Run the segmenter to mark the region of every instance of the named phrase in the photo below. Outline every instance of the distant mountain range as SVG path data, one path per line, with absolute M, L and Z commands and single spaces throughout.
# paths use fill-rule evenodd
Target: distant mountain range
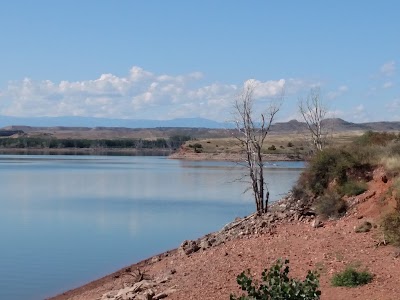
M 375 131 L 400 131 L 400 122 L 376 122 L 360 123 L 356 123 L 348 122 L 342 119 L 338 118 L 333 118 L 329 119 L 325 119 L 322 123 L 325 128 L 329 128 L 336 132 L 351 131 L 366 131 L 370 130 Z M 301 132 L 307 130 L 307 126 L 304 122 L 300 122 L 296 120 L 292 120 L 287 122 L 279 122 L 275 123 L 272 127 L 272 131 L 284 133 L 285 132 Z
M 231 129 L 235 127 L 232 123 L 224 122 L 219 122 L 203 118 L 180 118 L 168 120 L 151 120 L 129 119 L 115 119 L 84 117 L 34 117 L 30 118 L 22 117 L 18 117 L 0 116 L 0 128 L 17 129 L 26 129 L 27 126 L 32 127 L 79 127 L 94 128 L 98 127 L 119 128 L 197 128 L 220 129 Z M 331 128 L 335 131 L 353 131 L 357 130 L 364 131 L 370 130 L 377 131 L 400 131 L 400 122 L 379 122 L 357 123 L 348 122 L 339 118 L 333 118 L 324 120 L 325 126 Z M 287 122 L 277 122 L 272 127 L 272 131 L 280 133 L 289 132 L 293 133 L 297 132 L 301 132 L 307 129 L 306 124 L 296 120 L 292 120 Z

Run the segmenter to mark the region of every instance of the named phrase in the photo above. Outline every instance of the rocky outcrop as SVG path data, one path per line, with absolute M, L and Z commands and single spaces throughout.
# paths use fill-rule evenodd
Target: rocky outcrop
M 260 216 L 255 213 L 249 216 L 242 218 L 237 218 L 232 222 L 226 225 L 219 231 L 208 234 L 196 240 L 185 240 L 180 246 L 178 251 L 183 255 L 189 255 L 198 251 L 207 249 L 238 238 L 243 238 L 256 235 L 269 233 L 273 234 L 278 223 L 296 221 L 310 222 L 315 219 L 315 213 L 300 201 L 296 201 L 290 193 L 289 195 L 277 202 L 271 205 L 268 212 Z M 318 221 L 319 226 L 313 226 L 316 228 L 321 227 L 322 223 Z
M 140 281 L 134 283 L 129 285 L 127 284 L 124 288 L 110 291 L 102 295 L 101 300 L 156 300 L 166 298 L 177 290 L 173 287 L 161 289 L 160 285 L 166 283 L 172 279 L 172 276 L 176 271 L 172 269 L 163 274 L 158 276 L 153 279 L 140 279 Z

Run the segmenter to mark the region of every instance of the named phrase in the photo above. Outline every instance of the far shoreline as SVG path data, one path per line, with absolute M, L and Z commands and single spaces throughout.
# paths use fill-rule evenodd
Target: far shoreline
M 169 159 L 193 161 L 224 161 L 239 162 L 243 160 L 241 153 L 191 153 L 178 151 L 174 152 L 168 149 L 135 149 L 131 148 L 113 149 L 97 149 L 91 148 L 87 149 L 73 148 L 46 149 L 40 148 L 0 148 L 0 155 L 49 155 L 92 156 L 90 155 L 99 156 L 162 156 Z M 264 154 L 264 161 L 304 161 L 304 157 L 287 154 Z
M 185 160 L 198 161 L 227 161 L 238 162 L 243 161 L 243 156 L 239 153 L 187 153 L 175 152 L 168 156 L 169 159 Z M 263 154 L 264 161 L 304 161 L 303 157 L 285 154 Z

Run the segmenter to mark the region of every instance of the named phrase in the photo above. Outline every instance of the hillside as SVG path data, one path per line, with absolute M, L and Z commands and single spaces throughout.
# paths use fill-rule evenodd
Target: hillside
M 153 126 L 156 124 L 144 123 L 139 124 L 143 127 L 138 127 L 132 123 L 132 127 L 110 126 L 79 126 L 75 127 L 56 125 L 58 126 L 39 126 L 17 125 L 9 125 L 0 129 L 0 133 L 11 131 L 22 131 L 29 136 L 44 134 L 48 134 L 58 138 L 81 138 L 85 139 L 100 138 L 163 138 L 175 135 L 187 135 L 197 139 L 208 138 L 229 138 L 235 133 L 235 129 L 230 128 L 226 123 L 208 122 L 204 119 L 178 119 L 179 127 L 175 121 L 157 123 L 161 126 Z M 338 133 L 359 131 L 361 132 L 369 130 L 376 131 L 400 131 L 400 122 L 383 122 L 361 123 L 352 123 L 337 118 L 335 119 L 326 119 L 324 122 L 326 127 L 333 133 Z M 305 123 L 294 120 L 286 122 L 278 122 L 272 125 L 271 134 L 297 134 L 307 132 L 307 127 Z

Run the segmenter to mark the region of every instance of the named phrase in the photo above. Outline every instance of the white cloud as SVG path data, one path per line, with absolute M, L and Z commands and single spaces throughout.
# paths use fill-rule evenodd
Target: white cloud
M 354 109 L 356 113 L 363 113 L 365 110 L 365 108 L 363 104 L 361 104 L 357 106 L 356 105 L 355 109 Z
M 53 82 L 49 80 L 35 81 L 28 78 L 21 81 L 10 82 L 5 90 L 0 95 L 0 115 L 25 116 L 90 116 L 112 118 L 138 118 L 164 119 L 187 116 L 200 116 L 215 119 L 227 118 L 232 110 L 232 102 L 242 87 L 234 84 L 214 83 L 202 85 L 203 73 L 197 72 L 183 75 L 155 74 L 134 65 L 125 78 L 109 74 L 103 74 L 97 79 L 82 81 L 69 81 Z M 278 95 L 287 82 L 283 79 L 263 82 L 256 80 L 251 80 L 256 83 L 255 98 L 273 97 Z M 290 80 L 289 84 L 296 81 Z M 247 84 L 251 81 L 247 81 L 243 84 Z
M 382 86 L 382 88 L 387 89 L 393 87 L 393 82 L 389 81 L 387 82 L 385 82 Z
M 363 104 L 359 104 L 345 111 L 341 110 L 332 110 L 328 111 L 326 117 L 329 118 L 340 118 L 345 120 L 348 121 L 359 123 L 371 121 L 371 120 L 370 116 L 366 110 L 365 106 Z
M 396 65 L 395 61 L 389 61 L 381 66 L 380 71 L 383 75 L 388 76 L 393 76 L 396 70 Z
M 255 87 L 254 92 L 254 97 L 257 99 L 274 97 L 280 95 L 285 87 L 285 80 L 281 79 L 277 81 L 271 81 L 263 82 L 253 79 L 249 79 L 244 83 L 244 87 L 246 87 L 250 85 Z
M 344 114 L 343 111 L 339 110 L 328 110 L 325 117 L 328 118 L 344 118 Z
M 388 112 L 393 112 L 394 110 L 396 111 L 400 110 L 400 98 L 396 98 L 398 99 L 395 99 L 386 105 L 384 106 L 390 111 Z
M 336 90 L 328 92 L 327 94 L 327 98 L 331 100 L 335 99 L 341 96 L 346 93 L 349 89 L 346 85 L 341 85 L 343 86 L 339 86 Z

